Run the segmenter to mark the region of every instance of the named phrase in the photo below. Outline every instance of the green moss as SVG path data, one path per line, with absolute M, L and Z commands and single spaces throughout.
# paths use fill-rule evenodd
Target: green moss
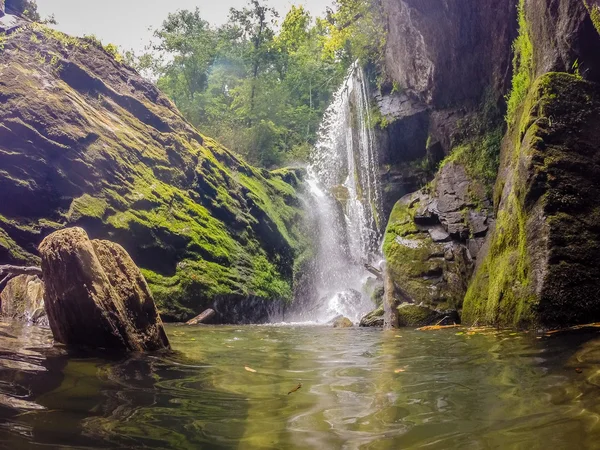
M 463 143 L 452 149 L 451 153 L 440 163 L 440 169 L 449 163 L 457 163 L 463 166 L 471 178 L 480 182 L 484 185 L 487 197 L 491 197 L 498 172 L 500 161 L 500 151 L 504 128 L 496 126 L 491 130 L 481 136 L 479 136 L 465 140 Z
M 439 315 L 434 310 L 422 306 L 411 304 L 404 304 L 397 307 L 400 327 L 417 327 L 429 325 L 433 319 Z
M 512 88 L 510 93 L 507 97 L 507 110 L 506 121 L 510 127 L 516 120 L 517 110 L 525 99 L 529 91 L 531 85 L 533 74 L 533 46 L 530 35 L 525 9 L 525 0 L 519 0 L 518 13 L 519 33 L 513 44 L 513 50 L 514 54 L 513 63 L 513 69 Z
M 443 245 L 434 243 L 427 232 L 419 230 L 414 221 L 414 216 L 419 204 L 418 202 L 408 203 L 400 200 L 394 207 L 390 216 L 384 239 L 383 250 L 389 271 L 395 282 L 399 286 L 416 301 L 430 304 L 436 301 L 440 294 L 434 286 L 436 278 L 442 275 L 444 262 L 443 258 Z M 437 258 L 431 258 L 436 254 L 442 256 Z
M 599 34 L 600 32 L 600 5 L 596 4 L 591 4 L 590 6 L 590 1 L 588 0 L 584 0 L 584 4 L 585 4 L 588 10 L 593 24 L 598 32 Z
M 597 176 L 588 170 L 595 164 L 597 142 L 600 137 L 598 110 L 600 103 L 600 88 L 576 76 L 564 73 L 549 73 L 534 82 L 523 107 L 518 129 L 513 129 L 511 137 L 514 144 L 507 144 L 505 161 L 509 168 L 508 177 L 498 183 L 500 209 L 488 252 L 478 271 L 465 299 L 463 317 L 465 321 L 524 327 L 537 325 L 558 326 L 596 320 L 600 313 L 595 296 L 598 288 L 599 234 L 595 221 L 600 213 L 595 206 L 600 195 L 596 187 Z
M 254 168 L 210 138 L 202 136 L 183 120 L 171 103 L 150 88 L 134 90 L 133 85 L 147 86 L 125 67 L 115 67 L 109 54 L 93 38 L 76 39 L 36 23 L 31 28 L 9 35 L 1 63 L 8 82 L 3 77 L 3 92 L 8 98 L 0 109 L 0 127 L 7 123 L 6 114 L 18 110 L 27 132 L 14 142 L 13 151 L 0 154 L 3 183 L 33 199 L 42 194 L 51 200 L 47 205 L 33 202 L 31 218 L 15 217 L 5 229 L 1 220 L 0 248 L 15 258 L 27 258 L 25 248 L 33 250 L 39 241 L 42 227 L 54 229 L 68 225 L 83 225 L 91 236 L 121 243 L 143 270 L 162 313 L 168 318 L 183 320 L 209 306 L 217 299 L 238 302 L 246 298 L 290 301 L 298 279 L 310 263 L 312 251 L 297 190 L 301 188 L 302 170 L 282 169 L 272 172 Z M 22 155 L 30 153 L 40 160 L 53 160 L 42 172 L 24 165 Z M 50 64 L 42 68 L 35 59 L 36 51 Z M 53 58 L 66 62 L 51 71 Z M 32 145 L 32 139 L 40 139 L 44 145 Z M 50 91 L 46 86 L 48 80 L 54 84 Z M 10 211 L 0 204 L 0 213 Z M 48 190 L 47 177 L 54 181 Z
M 73 222 L 79 220 L 83 217 L 89 217 L 102 220 L 106 213 L 109 206 L 106 200 L 102 198 L 96 198 L 86 194 L 73 200 L 67 215 L 68 220 Z

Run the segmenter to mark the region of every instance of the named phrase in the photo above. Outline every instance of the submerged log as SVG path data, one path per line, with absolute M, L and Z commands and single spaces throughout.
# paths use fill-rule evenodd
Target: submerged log
M 216 313 L 214 310 L 209 308 L 194 318 L 185 323 L 187 324 L 185 325 L 196 325 L 200 324 L 205 323 L 214 317 Z
M 146 281 L 125 250 L 120 246 L 111 242 L 98 240 L 90 241 L 84 230 L 80 228 L 71 228 L 58 231 L 45 238 L 39 247 L 46 290 L 45 306 L 55 341 L 69 345 L 135 351 L 150 351 L 168 348 L 169 344 L 164 328 Z

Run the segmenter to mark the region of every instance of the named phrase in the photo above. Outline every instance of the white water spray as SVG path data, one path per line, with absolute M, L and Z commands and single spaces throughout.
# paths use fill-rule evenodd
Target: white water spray
M 379 176 L 379 168 L 371 124 L 369 93 L 364 73 L 358 64 L 353 65 L 345 82 L 335 95 L 332 103 L 326 112 L 320 128 L 318 141 L 314 149 L 308 173 L 308 183 L 317 224 L 316 290 L 319 298 L 314 308 L 304 314 L 302 318 L 325 322 L 339 315 L 345 316 L 356 322 L 374 307 L 365 289 L 365 285 L 371 275 L 365 270 L 365 264 L 377 264 L 380 260 L 379 248 L 381 236 L 379 231 L 378 214 L 381 209 L 381 190 Z

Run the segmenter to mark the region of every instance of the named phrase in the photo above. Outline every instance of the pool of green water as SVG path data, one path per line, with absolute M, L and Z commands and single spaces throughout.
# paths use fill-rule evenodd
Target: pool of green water
M 491 330 L 470 335 L 456 329 L 426 332 L 411 330 L 336 329 L 304 326 L 167 326 L 175 353 L 121 357 L 103 354 L 75 353 L 53 347 L 50 332 L 37 328 L 0 323 L 0 449 L 74 449 L 129 448 L 160 449 L 525 449 L 600 448 L 600 340 L 593 334 L 548 337 Z

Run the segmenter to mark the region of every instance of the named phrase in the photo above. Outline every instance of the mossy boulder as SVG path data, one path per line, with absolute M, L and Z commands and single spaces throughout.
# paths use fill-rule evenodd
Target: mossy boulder
M 549 73 L 539 78 L 533 85 L 522 109 L 521 120 L 516 122 L 503 147 L 503 163 L 496 189 L 499 200 L 497 224 L 489 242 L 489 248 L 465 299 L 463 320 L 473 322 L 526 327 L 541 326 L 554 327 L 600 320 L 600 303 L 597 297 L 600 287 L 600 188 L 597 183 L 600 178 L 600 86 L 566 73 Z
M 351 320 L 345 317 L 341 317 L 336 320 L 333 324 L 333 328 L 350 328 L 354 325 Z
M 122 244 L 145 275 L 163 316 L 173 320 L 187 320 L 219 301 L 241 305 L 245 302 L 290 302 L 304 252 L 308 249 L 297 190 L 303 171 L 284 169 L 272 172 L 251 167 L 233 153 L 191 127 L 172 103 L 150 83 L 91 40 L 73 38 L 36 23 L 6 36 L 0 54 L 0 263 L 30 264 L 39 262 L 36 246 L 51 232 L 73 225 L 83 227 L 91 237 L 107 239 Z M 219 321 L 232 320 L 224 315 Z
M 383 305 L 382 305 L 362 318 L 360 322 L 360 327 L 384 327 L 384 309 Z
M 404 327 L 419 327 L 429 325 L 435 322 L 440 314 L 434 310 L 421 305 L 409 304 L 400 304 L 397 309 L 398 310 L 399 326 Z
M 396 203 L 389 220 L 385 235 L 383 248 L 390 275 L 396 288 L 395 296 L 398 302 L 421 303 L 435 309 L 460 309 L 481 244 L 488 230 L 491 219 L 487 207 L 484 191 L 472 189 L 479 184 L 472 181 L 463 167 L 457 163 L 451 161 L 441 169 L 430 187 L 404 197 Z

